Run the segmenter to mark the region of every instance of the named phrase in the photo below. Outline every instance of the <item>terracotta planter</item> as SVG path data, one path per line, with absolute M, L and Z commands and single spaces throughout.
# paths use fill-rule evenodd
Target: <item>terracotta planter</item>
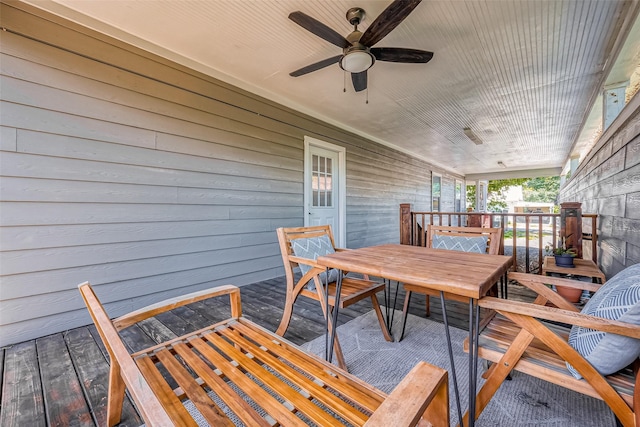
M 582 293 L 582 289 L 565 287 L 561 286 L 556 286 L 556 292 L 561 296 L 567 300 L 568 302 L 575 303 L 579 302 Z
M 573 260 L 574 260 L 574 256 L 565 254 L 561 255 L 554 255 L 556 264 L 556 266 L 566 268 L 574 268 L 575 266 Z

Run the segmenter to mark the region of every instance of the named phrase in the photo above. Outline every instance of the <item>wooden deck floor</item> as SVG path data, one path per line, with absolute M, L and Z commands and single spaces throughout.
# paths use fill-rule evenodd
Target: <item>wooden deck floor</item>
M 0 426 L 101 426 L 105 425 L 108 381 L 108 357 L 95 328 L 90 325 L 0 349 L 0 375 L 2 379 L 0 417 Z M 131 351 L 136 351 L 229 317 L 229 309 L 211 299 L 174 310 L 143 322 L 122 332 L 125 341 Z M 284 277 L 248 285 L 240 288 L 244 315 L 273 332 L 278 325 L 282 314 L 285 297 Z M 307 342 L 324 333 L 324 320 L 318 303 L 301 297 L 295 307 L 293 319 L 285 337 L 296 344 Z M 370 299 L 340 310 L 340 325 L 372 310 Z M 453 303 L 447 307 L 452 325 L 466 330 L 468 319 L 465 306 Z M 131 403 L 126 399 L 121 426 L 139 426 L 142 421 Z M 424 316 L 424 296 L 417 295 L 412 298 L 411 313 Z M 530 296 L 519 286 L 509 286 L 510 298 L 527 300 Z M 439 302 L 432 299 L 432 319 L 442 321 L 441 310 Z M 405 294 L 400 289 L 397 308 L 400 308 Z

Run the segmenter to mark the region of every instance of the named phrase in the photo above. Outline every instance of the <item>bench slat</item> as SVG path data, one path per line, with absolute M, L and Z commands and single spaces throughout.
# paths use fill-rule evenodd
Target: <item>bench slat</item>
M 242 318 L 233 325 L 237 330 L 255 340 L 273 352 L 280 354 L 284 359 L 291 360 L 296 360 L 297 366 L 317 378 L 328 386 L 340 393 L 349 396 L 369 411 L 375 411 L 384 400 L 384 396 L 378 391 L 372 388 L 369 384 L 362 382 L 355 382 L 351 379 L 347 380 L 338 374 L 334 375 L 330 374 L 322 368 L 324 361 L 312 356 L 306 354 L 297 348 L 289 346 L 281 342 L 277 344 L 267 336 L 262 336 L 259 329 L 254 325 L 244 322 Z
M 302 426 L 306 425 L 299 418 L 264 389 L 255 383 L 240 369 L 235 366 L 202 339 L 195 339 L 189 342 L 209 361 L 218 369 L 222 371 L 223 375 L 240 388 L 246 395 L 251 397 L 255 402 L 259 402 L 260 406 L 282 425 Z
M 295 409 L 301 411 L 315 423 L 319 425 L 328 426 L 332 425 L 341 426 L 341 422 L 317 406 L 312 402 L 301 394 L 297 392 L 278 378 L 272 373 L 262 367 L 254 360 L 243 353 L 233 345 L 216 333 L 204 334 L 204 338 L 212 344 L 228 357 L 238 363 L 239 367 L 233 370 L 239 369 L 252 375 L 283 399 L 293 405 Z M 258 384 L 254 384 L 256 388 L 260 388 Z M 217 366 L 224 372 L 223 367 Z
M 242 337 L 238 331 L 234 331 L 230 328 L 219 329 L 218 332 L 231 339 L 233 342 L 241 347 L 243 351 L 249 352 L 255 356 L 255 358 L 269 366 L 273 370 L 288 381 L 294 384 L 309 393 L 312 397 L 328 407 L 331 407 L 334 412 L 348 421 L 357 425 L 361 425 L 366 422 L 367 416 L 363 413 L 357 410 L 352 406 L 289 365 L 281 361 L 278 354 L 273 355 Z
M 175 425 L 186 426 L 193 426 L 197 427 L 197 423 L 193 419 L 156 367 L 153 361 L 148 357 L 141 357 L 136 359 L 136 363 L 140 370 L 171 419 Z
M 268 427 L 272 425 L 267 421 L 253 408 L 209 366 L 187 345 L 183 343 L 177 343 L 173 348 L 189 365 L 215 393 L 234 413 L 244 424 L 261 427 Z
M 211 399 L 184 367 L 174 357 L 169 350 L 164 349 L 156 352 L 156 357 L 167 369 L 186 394 L 188 399 L 192 402 L 203 416 L 211 425 L 232 427 L 233 424 L 220 408 Z

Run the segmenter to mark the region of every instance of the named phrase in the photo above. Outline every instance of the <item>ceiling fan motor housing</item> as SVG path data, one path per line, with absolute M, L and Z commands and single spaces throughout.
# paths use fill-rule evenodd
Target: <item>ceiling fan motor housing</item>
M 365 14 L 365 13 L 364 9 L 358 7 L 354 7 L 349 9 L 346 14 L 346 18 L 350 24 L 356 26 L 360 24 L 364 18 Z

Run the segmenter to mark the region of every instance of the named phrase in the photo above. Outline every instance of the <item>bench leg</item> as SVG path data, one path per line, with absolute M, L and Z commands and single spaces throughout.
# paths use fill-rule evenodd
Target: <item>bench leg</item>
M 449 397 L 448 382 L 446 381 L 438 387 L 436 395 L 429 405 L 422 418 L 418 426 L 447 427 L 450 425 L 449 403 Z
M 111 362 L 109 376 L 109 383 L 107 407 L 107 426 L 112 427 L 120 423 L 122 414 L 125 390 L 125 385 L 122 379 L 119 365 L 115 360 L 115 359 L 111 354 Z

